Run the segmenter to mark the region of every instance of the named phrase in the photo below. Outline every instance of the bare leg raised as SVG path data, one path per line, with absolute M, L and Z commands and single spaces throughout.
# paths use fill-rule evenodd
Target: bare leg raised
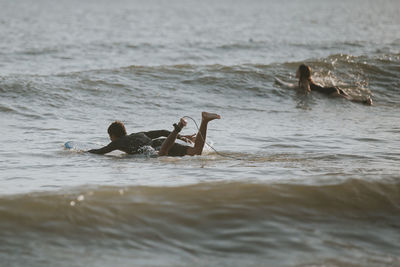
M 182 118 L 181 117 L 180 121 L 177 126 L 178 130 L 176 128 L 168 135 L 167 139 L 163 142 L 160 150 L 158 153 L 159 156 L 163 156 L 168 155 L 169 150 L 171 149 L 175 142 L 177 138 L 178 134 L 180 130 L 181 129 L 186 126 L 187 122 Z
M 192 156 L 195 155 L 201 155 L 205 143 L 208 123 L 209 122 L 215 119 L 221 119 L 220 115 L 214 113 L 202 112 L 202 119 L 201 123 L 200 128 L 196 136 L 195 145 L 193 148 L 188 148 L 187 153 L 187 154 Z

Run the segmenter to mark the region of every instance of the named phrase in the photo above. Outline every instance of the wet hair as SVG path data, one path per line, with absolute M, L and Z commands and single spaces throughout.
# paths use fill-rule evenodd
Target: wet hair
M 119 121 L 114 121 L 108 128 L 108 133 L 110 136 L 112 135 L 118 138 L 126 135 L 127 134 L 126 131 L 125 127 L 123 123 Z
M 301 64 L 298 69 L 300 78 L 299 77 L 300 81 L 302 81 L 306 80 L 311 81 L 311 68 L 308 66 L 304 64 Z

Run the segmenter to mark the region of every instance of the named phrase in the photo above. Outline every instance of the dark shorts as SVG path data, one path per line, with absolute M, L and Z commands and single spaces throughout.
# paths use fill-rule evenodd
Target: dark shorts
M 169 156 L 183 156 L 187 155 L 187 151 L 190 146 L 182 145 L 184 144 L 174 143 L 173 147 L 169 150 L 168 155 Z M 153 140 L 151 145 L 156 151 L 160 150 L 162 144 L 166 138 L 161 138 Z

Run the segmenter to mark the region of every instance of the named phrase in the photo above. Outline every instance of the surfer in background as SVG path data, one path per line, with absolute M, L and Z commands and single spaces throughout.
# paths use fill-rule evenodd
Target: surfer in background
M 206 112 L 202 112 L 202 121 L 197 135 L 189 135 L 183 136 L 178 133 L 185 127 L 187 123 L 182 117 L 178 124 L 174 124 L 174 129 L 172 132 L 165 130 L 160 130 L 145 132 L 134 133 L 127 135 L 125 127 L 122 122 L 117 121 L 111 124 L 108 129 L 108 133 L 111 141 L 108 145 L 102 148 L 89 150 L 88 152 L 98 154 L 105 154 L 115 150 L 120 150 L 129 154 L 138 154 L 142 152 L 142 148 L 146 146 L 150 146 L 158 151 L 158 156 L 183 156 L 188 155 L 192 156 L 197 155 L 201 155 L 204 147 L 206 136 L 208 123 L 215 119 L 220 119 L 220 115 Z M 175 143 L 176 139 L 179 139 L 188 143 L 194 143 L 193 147 L 191 146 Z M 168 137 L 166 138 L 159 138 L 161 137 Z
M 372 105 L 373 103 L 371 97 L 368 96 L 366 100 L 355 99 L 339 88 L 334 86 L 330 87 L 324 87 L 317 84 L 312 80 L 311 75 L 312 72 L 310 67 L 304 64 L 301 64 L 296 72 L 296 76 L 299 80 L 297 85 L 284 82 L 277 78 L 274 80 L 279 84 L 291 88 L 297 89 L 303 91 L 307 94 L 314 91 L 327 95 L 332 96 L 342 97 L 354 102 L 359 102 L 368 105 Z

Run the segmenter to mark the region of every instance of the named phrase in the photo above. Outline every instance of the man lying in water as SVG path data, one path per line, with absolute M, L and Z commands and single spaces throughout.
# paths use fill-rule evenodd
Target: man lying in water
M 284 82 L 277 78 L 275 78 L 276 82 L 281 85 L 291 88 L 297 89 L 303 91 L 307 93 L 315 91 L 326 95 L 342 97 L 354 102 L 359 102 L 368 105 L 372 105 L 372 100 L 370 96 L 363 100 L 354 98 L 349 95 L 341 89 L 335 86 L 331 87 L 324 87 L 317 84 L 312 80 L 311 75 L 311 68 L 305 64 L 301 64 L 296 72 L 296 76 L 299 80 L 297 85 Z
M 204 147 L 206 136 L 208 123 L 215 119 L 220 119 L 220 115 L 206 112 L 202 112 L 202 121 L 198 132 L 196 136 L 192 135 L 184 136 L 178 134 L 187 123 L 182 117 L 178 124 L 174 124 L 174 130 L 171 132 L 164 130 L 134 133 L 127 135 L 124 124 L 117 121 L 111 124 L 108 129 L 108 133 L 111 141 L 108 145 L 99 149 L 92 149 L 87 152 L 98 154 L 105 154 L 115 150 L 120 150 L 129 154 L 139 154 L 144 146 L 150 146 L 157 150 L 159 156 L 170 156 L 201 155 Z M 175 143 L 176 139 L 182 140 L 188 143 L 194 142 L 194 147 Z M 161 139 L 159 137 L 168 137 Z

